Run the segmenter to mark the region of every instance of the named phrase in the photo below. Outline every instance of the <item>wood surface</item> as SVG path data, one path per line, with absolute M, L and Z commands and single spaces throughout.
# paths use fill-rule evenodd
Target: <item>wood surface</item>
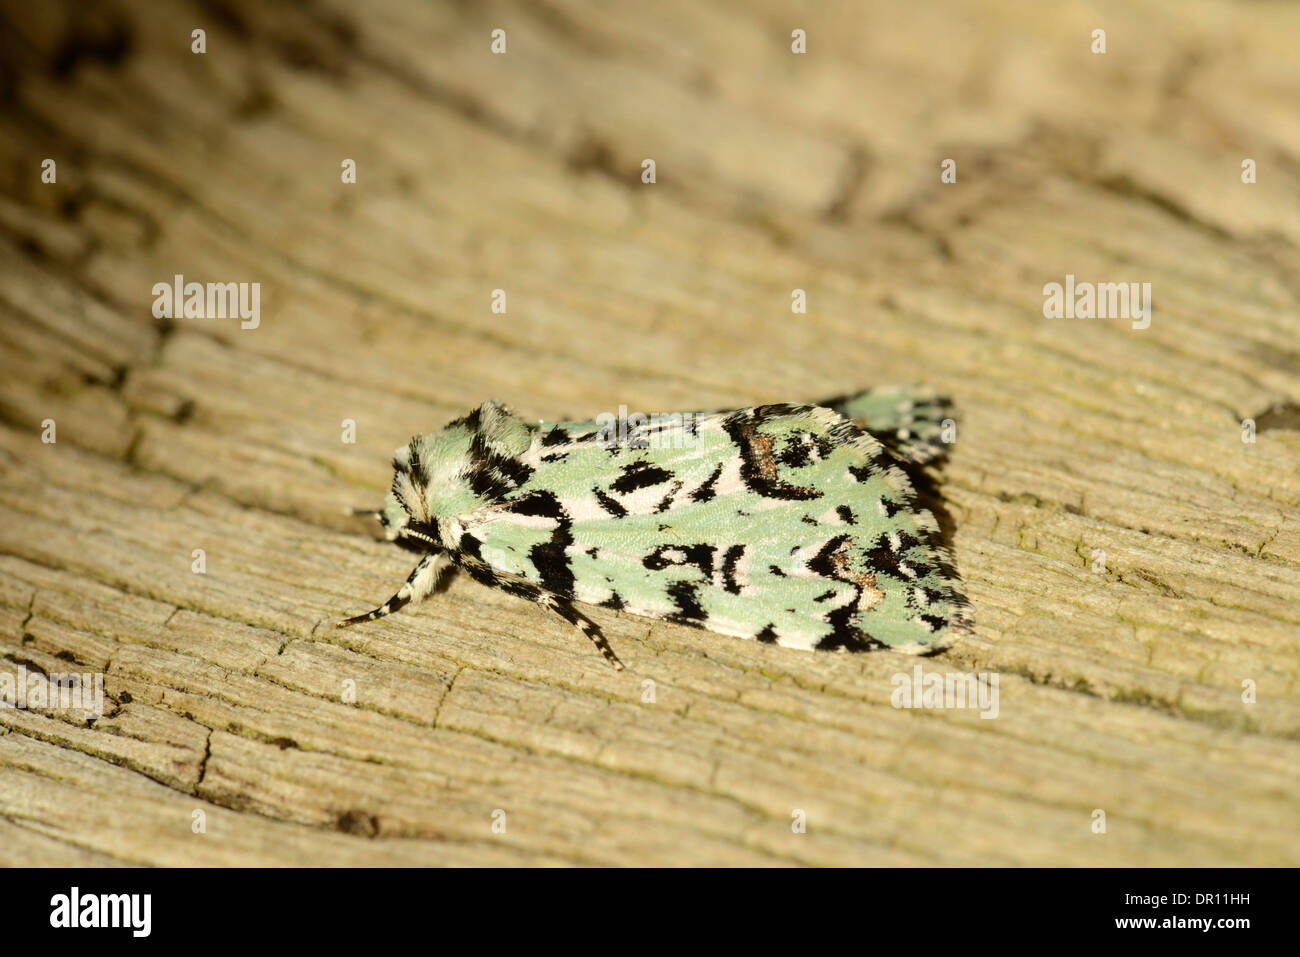
M 0 671 L 102 672 L 107 713 L 0 709 L 0 864 L 1232 865 L 1300 863 L 1300 69 L 1300 6 L 1277 3 L 775 2 L 261 3 L 257 1 L 37 3 L 4 0 L 0 55 Z M 591 609 L 629 669 L 620 675 L 553 615 L 460 577 L 423 605 L 346 632 L 333 624 L 390 596 L 413 561 L 343 509 L 381 501 L 393 448 L 495 396 L 529 419 L 744 406 L 913 381 L 954 397 L 958 434 L 938 479 L 977 633 L 923 669 L 999 675 L 999 713 L 892 707 L 893 678 L 917 659 L 804 653 Z M 1043 285 L 1065 278 L 1153 284 L 1153 322 L 1043 317 Z M 261 282 L 261 321 L 154 317 L 152 288 L 180 273 L 193 282 Z M 807 30 L 807 54 L 791 53 L 793 29 Z M 791 312 L 792 289 L 807 291 L 808 313 Z M 42 159 L 56 159 L 57 182 L 41 183 Z M 489 51 L 494 28 L 506 30 L 507 53 Z M 191 53 L 193 29 L 206 29 L 207 53 Z M 940 182 L 943 159 L 956 160 L 957 183 Z

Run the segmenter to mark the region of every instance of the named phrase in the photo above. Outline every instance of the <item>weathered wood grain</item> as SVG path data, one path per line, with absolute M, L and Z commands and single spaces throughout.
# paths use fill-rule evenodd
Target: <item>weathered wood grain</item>
M 0 152 L 0 670 L 102 671 L 109 703 L 102 719 L 50 709 L 0 710 L 0 864 L 1294 864 L 1300 861 L 1300 153 L 1300 10 L 1283 4 L 1163 3 L 707 3 L 277 4 L 124 0 L 101 6 L 3 3 Z M 411 562 L 342 509 L 380 499 L 392 448 L 493 396 L 530 418 L 731 406 L 920 380 L 954 395 L 960 431 L 940 480 L 978 634 L 923 667 L 1000 674 L 1000 713 L 892 708 L 890 679 L 914 659 L 806 654 L 593 610 L 629 670 L 616 675 L 569 629 L 528 606 L 462 579 L 408 612 L 343 633 L 332 622 L 389 596 Z M 1044 320 L 1042 286 L 1065 277 L 1152 283 L 1156 311 L 1149 330 L 1118 320 Z M 261 325 L 242 331 L 236 319 L 153 319 L 151 286 L 178 273 L 191 280 L 261 282 Z M 793 288 L 808 290 L 808 315 L 790 313 Z M 790 54 L 793 28 L 808 30 L 808 54 Z M 508 54 L 488 52 L 493 28 L 507 30 Z M 1108 54 L 1088 52 L 1094 28 L 1107 29 Z M 57 159 L 58 182 L 40 183 L 43 158 Z M 207 54 L 189 52 L 194 28 L 207 29 Z M 945 157 L 957 160 L 958 183 L 939 183 Z M 340 183 L 342 159 L 357 161 L 357 184 Z M 1245 157 L 1258 162 L 1258 184 L 1240 182 Z M 645 157 L 657 160 L 658 183 L 640 183 Z M 495 288 L 508 292 L 506 315 L 489 310 Z M 42 420 L 57 422 L 57 443 L 41 443 Z

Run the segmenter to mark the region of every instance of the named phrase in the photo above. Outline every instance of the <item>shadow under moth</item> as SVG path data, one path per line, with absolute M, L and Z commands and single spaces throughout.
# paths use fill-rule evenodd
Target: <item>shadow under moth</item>
M 422 555 L 406 582 L 383 606 L 339 623 L 340 627 L 372 621 L 431 594 L 442 574 L 454 566 L 480 582 L 545 606 L 582 632 L 617 670 L 623 666 L 597 626 L 573 607 L 575 601 L 799 649 L 928 653 L 948 646 L 972 627 L 968 604 L 934 515 L 921 504 L 907 469 L 933 462 L 947 450 L 940 438 L 949 403 L 925 389 L 887 387 L 807 405 L 775 404 L 727 411 L 554 423 L 527 424 L 494 399 L 430 436 L 418 435 L 394 453 L 394 480 L 384 508 L 357 511 L 377 516 L 388 539 Z

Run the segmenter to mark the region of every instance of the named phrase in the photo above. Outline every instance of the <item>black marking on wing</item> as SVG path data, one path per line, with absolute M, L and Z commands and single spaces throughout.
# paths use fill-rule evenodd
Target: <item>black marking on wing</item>
M 694 501 L 700 503 L 706 502 L 716 497 L 716 484 L 722 474 L 725 463 L 720 463 L 709 477 L 696 489 L 690 493 L 690 498 Z
M 712 580 L 716 546 L 704 544 L 693 545 L 661 545 L 643 559 L 642 563 L 647 569 L 658 571 L 671 567 L 684 567 L 693 566 L 699 569 L 705 580 Z
M 887 518 L 892 518 L 901 512 L 908 510 L 908 506 L 904 502 L 895 501 L 889 498 L 879 498 L 884 513 Z
M 798 468 L 826 458 L 832 450 L 832 444 L 823 436 L 815 434 L 810 431 L 796 431 L 784 437 L 782 445 L 775 452 L 775 459 L 790 468 Z
M 565 513 L 559 500 L 555 494 L 546 490 L 535 490 L 508 502 L 507 507 L 509 511 L 520 515 L 542 517 L 560 520 L 565 518 Z
M 937 632 L 946 627 L 949 623 L 947 619 L 931 614 L 922 614 L 920 617 L 926 624 L 932 632 Z
M 666 593 L 676 606 L 678 610 L 666 616 L 666 620 L 676 623 L 699 624 L 707 619 L 707 614 L 699 602 L 697 591 L 700 583 L 686 580 L 677 580 L 667 584 Z
M 884 472 L 902 465 L 900 461 L 887 446 L 879 445 L 871 459 L 860 465 L 849 466 L 847 470 L 854 480 L 860 483 L 864 483 Z
M 673 478 L 673 473 L 644 461 L 635 461 L 623 466 L 622 475 L 611 484 L 611 490 L 621 495 L 629 493 L 639 489 L 662 484 Z
M 684 484 L 681 480 L 674 482 L 672 488 L 656 506 L 655 513 L 662 513 L 667 511 L 671 508 L 674 498 L 680 491 Z
M 741 589 L 735 578 L 735 574 L 738 563 L 745 553 L 745 545 L 736 544 L 729 547 L 723 557 L 722 574 L 724 591 L 734 594 L 740 594 Z
M 748 489 L 765 497 L 786 500 L 807 500 L 822 497 L 818 488 L 794 485 L 782 480 L 773 437 L 760 431 L 759 427 L 763 422 L 786 415 L 809 411 L 805 407 L 778 404 L 737 411 L 722 419 L 722 426 L 737 447 L 741 457 L 741 477 Z
M 598 488 L 594 488 L 593 491 L 599 505 L 609 514 L 616 519 L 625 517 L 628 513 L 626 508 L 614 498 Z
M 846 534 L 829 539 L 807 564 L 809 570 L 824 578 L 844 583 L 854 590 L 853 600 L 832 609 L 824 616 L 832 631 L 820 639 L 816 647 L 820 650 L 836 650 L 841 648 L 852 651 L 862 651 L 885 647 L 884 643 L 867 635 L 852 620 L 858 612 L 864 592 L 864 583 L 858 576 L 847 573 L 837 552 L 853 543 L 853 537 Z
M 572 543 L 572 536 L 567 533 L 567 529 L 557 528 L 551 541 L 534 545 L 530 550 L 530 558 L 538 571 L 545 587 L 564 596 L 572 596 L 575 580 L 565 550 L 566 546 Z
M 556 499 L 555 506 L 559 512 L 549 541 L 535 544 L 529 551 L 529 556 L 540 577 L 544 588 L 566 597 L 573 597 L 575 580 L 566 547 L 573 545 L 572 521 Z M 554 499 L 553 492 L 541 493 Z
M 882 533 L 866 554 L 867 560 L 872 568 L 884 569 L 892 576 L 900 579 L 904 577 L 898 569 L 905 553 L 914 546 L 921 544 L 919 540 L 904 531 L 900 530 L 893 533 L 898 537 L 899 547 L 895 550 L 890 543 L 890 533 Z M 919 576 L 923 577 L 928 570 L 922 567 L 913 567 Z

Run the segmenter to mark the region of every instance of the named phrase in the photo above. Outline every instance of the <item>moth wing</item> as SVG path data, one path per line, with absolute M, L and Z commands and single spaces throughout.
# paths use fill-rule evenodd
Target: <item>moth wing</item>
M 533 474 L 513 494 L 478 515 L 467 529 L 480 543 L 479 556 L 497 575 L 527 581 L 568 598 L 790 647 L 862 650 L 878 647 L 917 653 L 942 648 L 970 627 L 965 599 L 932 515 L 922 508 L 895 457 L 874 438 L 833 410 L 815 406 L 771 405 L 645 425 L 611 441 L 585 422 L 538 426 L 525 459 Z
M 954 412 L 952 400 L 927 386 L 912 385 L 908 386 L 883 386 L 854 393 L 834 396 L 811 404 L 834 410 L 879 441 L 906 463 L 912 465 L 927 465 L 943 457 L 948 449 L 944 435 L 945 424 L 953 420 Z
M 951 400 L 924 386 L 887 386 L 824 400 L 818 404 L 835 410 L 869 433 L 906 462 L 916 465 L 925 465 L 942 457 L 948 450 L 944 437 L 944 426 L 954 415 Z

